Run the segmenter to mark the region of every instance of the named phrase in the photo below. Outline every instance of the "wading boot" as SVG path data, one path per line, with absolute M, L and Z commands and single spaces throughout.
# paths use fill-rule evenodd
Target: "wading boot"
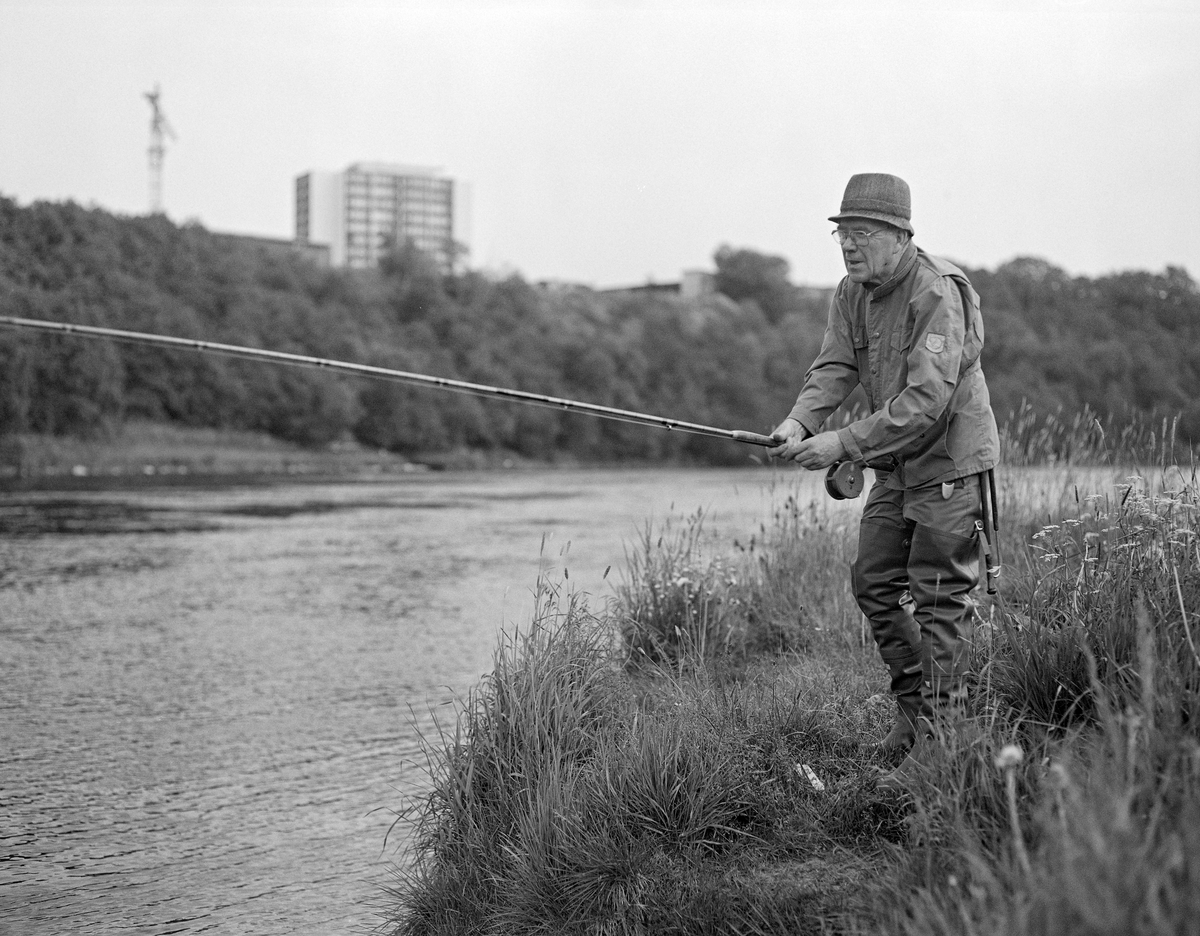
M 891 759 L 893 763 L 909 752 L 915 743 L 917 718 L 922 714 L 922 699 L 921 688 L 923 680 L 920 658 L 914 658 L 906 663 L 900 661 L 890 664 L 892 675 L 891 690 L 896 702 L 895 721 L 890 731 L 877 746 L 877 752 Z
M 936 743 L 936 735 L 932 721 L 923 715 L 916 719 L 914 744 L 898 767 L 890 771 L 880 771 L 876 781 L 877 789 L 896 794 L 908 793 L 919 779 L 926 768 L 925 763 L 931 749 Z
M 895 770 L 881 775 L 877 781 L 877 788 L 896 793 L 909 792 L 928 768 L 930 761 L 948 744 L 953 747 L 965 741 L 969 733 L 969 724 L 966 718 L 966 687 L 961 682 L 941 679 L 932 685 L 923 682 L 924 694 L 922 700 L 923 712 L 916 720 L 916 741 L 907 756 Z

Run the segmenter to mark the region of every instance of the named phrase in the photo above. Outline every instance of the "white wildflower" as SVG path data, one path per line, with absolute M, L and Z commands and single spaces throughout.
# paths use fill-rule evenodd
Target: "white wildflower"
M 1024 758 L 1024 753 L 1021 747 L 1015 744 L 1009 744 L 1003 747 L 995 759 L 995 766 L 1001 770 L 1006 770 L 1014 768 L 1022 763 Z

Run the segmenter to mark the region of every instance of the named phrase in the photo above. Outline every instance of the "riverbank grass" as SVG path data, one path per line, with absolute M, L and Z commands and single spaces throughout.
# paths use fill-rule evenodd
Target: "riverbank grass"
M 431 791 L 420 805 L 410 859 L 396 875 L 386 930 L 398 934 L 508 933 L 914 933 L 1180 933 L 1200 920 L 1200 620 L 1200 523 L 1194 478 L 1164 493 L 1140 481 L 1124 483 L 1109 498 L 1054 494 L 1063 478 L 1002 477 L 1008 568 L 999 600 L 982 606 L 974 639 L 976 684 L 971 718 L 932 753 L 911 793 L 899 798 L 876 789 L 877 744 L 893 714 L 881 667 L 843 596 L 855 528 L 787 497 L 756 540 L 718 553 L 701 537 L 701 515 L 641 539 L 613 604 L 596 613 L 582 597 L 542 580 L 533 622 L 503 639 L 491 675 L 458 706 L 455 722 L 426 740 Z
M 807 932 L 815 919 L 833 919 L 861 888 L 870 865 L 858 853 L 889 822 L 900 836 L 898 817 L 864 799 L 866 746 L 877 731 L 878 705 L 862 703 L 869 691 L 863 667 L 785 668 L 767 660 L 743 669 L 735 682 L 719 681 L 706 669 L 624 672 L 608 639 L 610 625 L 575 597 L 565 598 L 543 582 L 539 617 L 499 648 L 493 673 L 460 707 L 457 723 L 429 742 L 435 782 L 417 829 L 414 864 L 401 875 L 395 890 L 398 933 L 538 932 Z

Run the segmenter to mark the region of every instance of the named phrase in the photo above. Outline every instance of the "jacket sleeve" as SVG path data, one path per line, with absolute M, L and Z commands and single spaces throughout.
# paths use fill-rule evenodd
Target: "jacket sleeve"
M 957 285 L 951 277 L 941 275 L 910 300 L 912 331 L 906 348 L 896 352 L 896 365 L 905 365 L 906 379 L 899 392 L 884 401 L 877 411 L 839 431 L 839 437 L 855 462 L 868 462 L 901 452 L 913 443 L 937 421 L 947 407 L 957 382 L 963 352 L 964 334 L 964 314 L 962 298 Z
M 860 379 L 845 294 L 846 280 L 842 280 L 831 304 L 821 350 L 809 370 L 796 402 L 788 415 L 800 423 L 810 436 L 816 434 L 828 416 L 845 400 L 858 384 Z

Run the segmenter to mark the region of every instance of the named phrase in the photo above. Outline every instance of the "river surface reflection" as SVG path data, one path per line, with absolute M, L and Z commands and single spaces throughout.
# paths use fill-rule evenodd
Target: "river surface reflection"
M 600 600 L 611 595 L 625 553 L 646 523 L 703 509 L 718 541 L 749 534 L 770 514 L 774 471 L 525 471 L 490 474 L 430 474 L 370 482 L 0 494 L 0 934 L 74 933 L 336 934 L 369 932 L 378 922 L 376 908 L 402 836 L 384 841 L 396 807 L 421 787 L 416 730 L 430 725 L 430 711 L 476 683 L 489 666 L 499 628 L 529 620 L 536 577 L 542 569 Z

